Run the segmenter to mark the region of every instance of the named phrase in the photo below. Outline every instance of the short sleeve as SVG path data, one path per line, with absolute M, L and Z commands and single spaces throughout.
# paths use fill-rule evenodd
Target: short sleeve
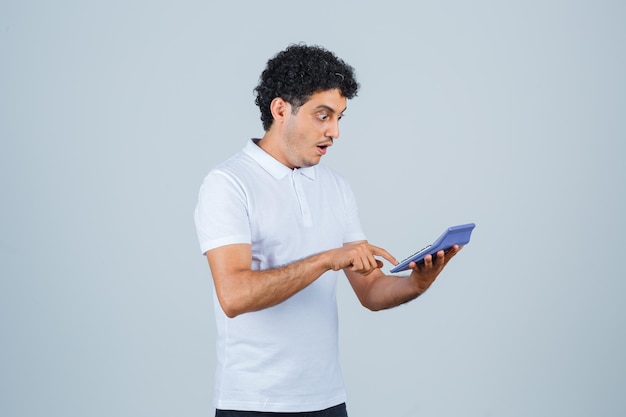
M 204 180 L 199 192 L 198 201 L 194 214 L 195 224 L 202 255 L 211 249 L 226 245 L 244 243 L 251 244 L 251 235 L 245 189 L 238 181 L 226 173 L 219 171 L 211 171 Z

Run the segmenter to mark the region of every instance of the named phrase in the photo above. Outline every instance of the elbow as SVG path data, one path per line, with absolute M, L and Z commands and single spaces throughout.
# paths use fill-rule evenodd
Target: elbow
M 227 312 L 225 310 L 225 314 L 228 318 L 233 319 L 239 315 L 239 313 L 233 312 L 229 312 L 231 311 Z
M 244 307 L 237 297 L 227 297 L 223 295 L 218 294 L 218 300 L 221 308 L 225 315 L 229 318 L 234 318 L 246 311 Z
M 220 301 L 220 305 L 222 310 L 227 317 L 232 319 L 245 312 L 243 309 L 235 304 L 226 302 Z
M 222 304 L 222 310 L 227 317 L 232 319 L 233 318 L 237 317 L 240 313 L 236 310 L 231 308 L 225 307 Z
M 372 300 L 365 298 L 359 298 L 359 300 L 362 306 L 367 309 L 373 312 L 381 311 L 381 310 L 385 309 L 384 307 L 377 303 L 376 303 Z
M 386 308 L 377 305 L 373 305 L 367 304 L 369 305 L 362 304 L 365 308 L 373 312 L 377 312 L 385 309 Z
M 235 308 L 228 306 L 224 306 L 224 305 L 220 303 L 220 307 L 221 306 L 224 313 L 229 319 L 233 319 L 242 313 L 243 312 Z

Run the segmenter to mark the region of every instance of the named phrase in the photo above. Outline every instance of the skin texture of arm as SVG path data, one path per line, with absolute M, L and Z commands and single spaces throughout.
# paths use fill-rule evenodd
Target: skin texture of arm
M 409 265 L 413 272 L 408 276 L 402 277 L 386 275 L 378 268 L 367 275 L 348 269 L 344 270 L 354 291 L 363 306 L 373 311 L 388 309 L 408 302 L 416 298 L 428 289 L 447 264 L 461 249 L 457 244 L 446 253 L 439 251 L 436 256 L 427 255 L 423 263 L 417 264 L 413 262 Z
M 396 259 L 383 249 L 372 245 L 365 241 L 347 244 L 342 247 L 326 251 L 278 268 L 259 271 L 251 270 L 252 259 L 251 246 L 247 244 L 237 244 L 224 246 L 210 250 L 206 254 L 211 270 L 218 299 L 223 310 L 227 316 L 233 318 L 240 314 L 273 306 L 285 300 L 306 287 L 328 270 L 343 270 L 354 274 L 355 279 L 366 277 L 372 273 L 380 272 L 382 262 L 374 258 L 374 255 L 380 256 L 397 265 Z

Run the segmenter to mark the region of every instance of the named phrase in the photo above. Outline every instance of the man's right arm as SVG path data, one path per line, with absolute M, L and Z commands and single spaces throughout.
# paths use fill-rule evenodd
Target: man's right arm
M 218 299 L 223 310 L 228 317 L 232 318 L 244 313 L 264 309 L 278 304 L 305 288 L 328 270 L 338 270 L 346 268 L 365 275 L 380 267 L 382 263 L 374 258 L 373 254 L 382 256 L 389 260 L 394 260 L 384 249 L 376 247 L 365 242 L 359 242 L 320 253 L 278 268 L 259 271 L 251 269 L 252 261 L 251 244 L 237 244 L 222 246 L 206 252 Z

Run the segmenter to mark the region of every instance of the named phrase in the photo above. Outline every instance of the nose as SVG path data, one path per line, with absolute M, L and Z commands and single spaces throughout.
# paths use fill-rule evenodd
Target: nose
M 333 139 L 337 139 L 340 135 L 338 120 L 337 120 L 329 126 L 325 134 L 326 137 Z

